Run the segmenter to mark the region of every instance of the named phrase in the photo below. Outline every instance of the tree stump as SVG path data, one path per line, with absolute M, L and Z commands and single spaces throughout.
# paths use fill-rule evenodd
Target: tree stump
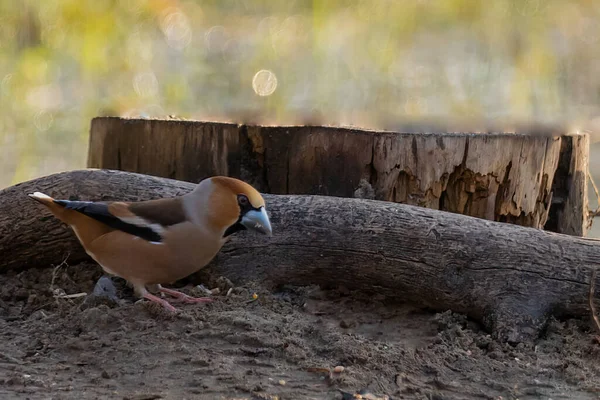
M 370 200 L 303 195 L 264 195 L 275 235 L 270 238 L 244 231 L 233 235 L 212 263 L 213 272 L 229 278 L 235 283 L 258 282 L 267 289 L 286 284 L 334 286 L 343 285 L 349 289 L 428 307 L 439 311 L 451 310 L 468 315 L 501 339 L 516 342 L 535 339 L 551 316 L 562 317 L 589 315 L 588 294 L 592 272 L 600 266 L 600 241 L 559 234 L 419 207 Z M 0 272 L 58 265 L 68 256 L 69 264 L 89 259 L 72 231 L 41 206 L 27 198 L 28 192 L 41 191 L 56 198 L 133 201 L 182 195 L 195 188 L 191 183 L 116 171 L 91 170 L 60 173 L 20 184 L 0 191 Z
M 424 207 L 584 237 L 590 225 L 587 206 L 587 162 L 589 143 L 588 135 L 568 135 L 555 131 L 532 134 L 506 133 L 441 133 L 419 134 L 373 131 L 314 126 L 273 127 L 177 120 L 155 120 L 103 117 L 92 120 L 88 162 L 88 167 L 122 170 L 187 181 L 196 183 L 207 176 L 228 175 L 246 180 L 264 193 L 281 194 L 309 194 L 376 199 Z

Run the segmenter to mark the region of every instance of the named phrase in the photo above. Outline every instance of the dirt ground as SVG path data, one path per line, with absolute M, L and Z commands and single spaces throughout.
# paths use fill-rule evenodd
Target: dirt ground
M 513 347 L 497 343 L 475 323 L 451 312 L 435 313 L 387 303 L 383 298 L 362 298 L 343 289 L 324 291 L 316 287 L 284 288 L 276 292 L 267 292 L 256 283 L 234 288 L 226 295 L 230 285 L 226 279 L 208 279 L 206 287 L 221 289 L 211 304 L 177 305 L 181 312 L 173 317 L 154 304 L 138 302 L 121 280 L 113 279 L 121 299 L 118 303 L 93 296 L 63 298 L 65 294 L 91 293 L 101 273 L 99 267 L 89 264 L 0 275 L 0 399 L 345 399 L 362 390 L 368 390 L 373 398 L 408 399 L 600 399 L 600 349 L 587 320 L 553 321 L 542 339 L 530 345 Z M 195 296 L 201 294 L 194 285 L 182 289 Z M 332 371 L 337 365 L 345 368 L 340 374 Z

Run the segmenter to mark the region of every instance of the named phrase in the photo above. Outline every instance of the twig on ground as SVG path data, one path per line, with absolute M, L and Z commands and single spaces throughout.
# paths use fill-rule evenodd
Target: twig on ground
M 55 288 L 54 286 L 59 269 L 63 266 L 68 266 L 67 260 L 71 254 L 69 252 L 62 262 L 58 265 L 53 268 L 50 286 L 50 290 L 55 300 L 56 306 L 60 307 L 59 299 L 68 300 L 83 297 L 88 294 L 83 292 L 72 294 L 68 294 L 61 288 Z
M 62 295 L 56 296 L 56 297 L 64 299 L 71 299 L 83 297 L 87 296 L 87 293 L 85 292 L 81 292 L 79 293 L 72 294 L 66 295 L 68 294 Z
M 54 294 L 55 289 L 54 286 L 55 281 L 58 270 L 64 265 L 68 265 L 67 260 L 70 255 L 70 253 L 68 253 L 64 259 L 59 265 L 54 267 L 52 274 L 50 286 L 50 291 Z

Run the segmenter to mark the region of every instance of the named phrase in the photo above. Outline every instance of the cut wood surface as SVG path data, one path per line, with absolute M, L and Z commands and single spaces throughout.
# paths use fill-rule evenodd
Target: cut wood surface
M 577 235 L 584 236 L 591 227 L 592 220 L 589 216 L 588 185 L 589 173 L 589 135 L 574 135 L 562 137 L 561 159 L 565 161 L 559 162 L 559 169 L 556 174 L 553 186 L 553 192 L 558 201 L 554 201 L 553 207 L 555 211 L 554 221 L 557 225 L 554 231 L 568 233 L 573 232 Z
M 588 294 L 591 272 L 600 265 L 600 242 L 419 207 L 371 200 L 305 195 L 265 195 L 275 236 L 268 238 L 246 232 L 236 233 L 211 264 L 215 272 L 237 282 L 257 281 L 269 287 L 285 284 L 317 284 L 327 286 L 342 285 L 352 290 L 383 295 L 391 299 L 406 301 L 439 310 L 451 310 L 465 314 L 480 322 L 501 339 L 517 342 L 535 337 L 551 315 L 558 317 L 581 316 L 589 313 Z M 58 198 L 89 200 L 119 200 L 130 201 L 174 196 L 189 192 L 195 185 L 184 182 L 118 171 L 84 170 L 57 174 L 16 185 L 0 192 L 0 271 L 57 265 L 68 256 L 68 262 L 72 264 L 87 258 L 72 232 L 36 203 L 27 198 L 28 192 L 41 191 Z
M 548 230 L 584 237 L 589 227 L 587 207 L 587 174 L 587 157 L 590 143 L 586 135 L 567 135 L 559 131 L 545 131 L 541 134 L 489 133 L 435 133 L 423 134 L 389 132 L 313 126 L 256 126 L 181 120 L 155 120 L 103 117 L 92 120 L 87 167 L 129 171 L 197 183 L 203 178 L 214 175 L 227 175 L 240 178 L 251 183 L 262 192 L 274 194 L 309 194 L 369 198 L 419 206 L 542 229 L 550 219 Z M 558 188 L 560 196 L 554 196 L 554 188 Z

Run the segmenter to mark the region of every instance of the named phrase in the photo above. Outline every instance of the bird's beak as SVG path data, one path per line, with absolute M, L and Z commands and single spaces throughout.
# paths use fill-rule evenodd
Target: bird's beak
M 250 230 L 254 230 L 267 235 L 270 236 L 272 235 L 272 230 L 269 218 L 266 211 L 265 207 L 261 207 L 260 210 L 250 210 L 242 217 L 241 224 L 245 227 Z

